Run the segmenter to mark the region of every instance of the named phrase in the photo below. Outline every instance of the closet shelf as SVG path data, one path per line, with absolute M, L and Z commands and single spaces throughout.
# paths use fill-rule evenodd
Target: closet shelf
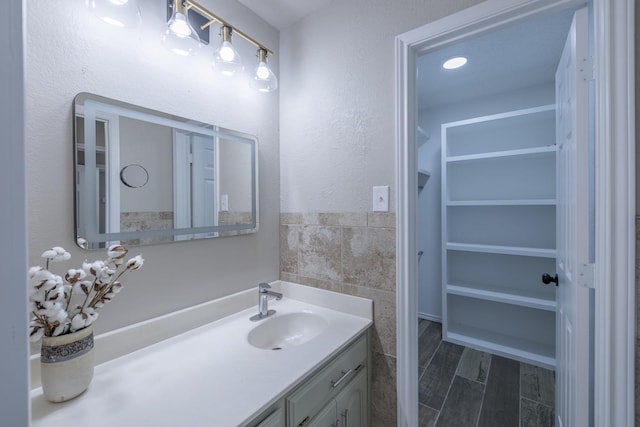
M 551 153 L 555 153 L 557 149 L 556 145 L 548 145 L 548 146 L 520 149 L 500 151 L 475 154 L 454 156 L 450 156 L 446 158 L 446 162 L 450 163 L 457 162 L 474 161 L 479 160 L 492 159 L 504 157 L 527 156 L 531 156 Z
M 458 284 L 448 284 L 446 287 L 446 293 L 479 299 L 533 308 L 555 312 L 556 308 L 556 304 L 555 300 L 542 298 L 529 295 L 510 293 L 488 287 L 481 289 L 475 287 Z
M 531 256 L 549 258 L 556 258 L 556 249 L 533 248 L 527 247 L 506 246 L 460 243 L 446 243 L 446 249 L 451 250 L 473 252 L 494 253 L 498 254 L 515 255 Z
M 471 347 L 520 361 L 537 365 L 548 369 L 555 370 L 555 346 L 532 341 L 523 338 L 510 336 L 481 329 L 469 326 L 455 325 L 450 325 L 447 335 L 447 340 L 453 343 Z
M 553 206 L 557 204 L 556 199 L 521 199 L 517 200 L 450 200 L 446 202 L 447 206 L 535 206 Z

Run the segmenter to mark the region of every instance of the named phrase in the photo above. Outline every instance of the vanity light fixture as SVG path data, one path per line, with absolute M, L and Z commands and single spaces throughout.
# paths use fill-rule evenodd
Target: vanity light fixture
M 255 69 L 250 82 L 250 86 L 255 89 L 262 92 L 271 92 L 276 90 L 278 86 L 278 81 L 275 75 L 268 65 L 267 58 L 269 53 L 266 48 L 259 47 L 257 53 L 258 61 L 258 65 Z
M 278 80 L 268 64 L 268 56 L 275 53 L 245 33 L 232 26 L 224 20 L 193 0 L 167 0 L 168 19 L 161 32 L 161 42 L 169 50 L 179 55 L 186 56 L 197 54 L 203 44 L 209 44 L 209 27 L 216 22 L 221 24 L 220 36 L 222 41 L 214 54 L 213 67 L 221 74 L 231 76 L 240 74 L 244 68 L 239 53 L 232 44 L 232 35 L 236 35 L 247 41 L 258 49 L 258 63 L 250 82 L 250 86 L 262 92 L 271 92 L 276 90 L 278 86 Z M 137 5 L 137 0 L 85 0 L 87 6 L 103 19 L 118 26 L 129 26 L 140 21 L 140 11 Z M 132 14 L 135 19 L 125 19 L 125 15 L 103 13 L 102 10 L 117 10 L 122 14 L 126 11 Z
M 85 4 L 96 16 L 105 22 L 118 27 L 130 28 L 135 27 L 141 22 L 141 14 L 136 0 L 86 0 Z
M 179 55 L 188 56 L 196 54 L 202 45 L 200 38 L 196 30 L 192 26 L 189 20 L 187 4 L 181 0 L 171 0 L 173 5 L 171 17 L 164 26 L 161 33 L 161 40 L 163 45 L 171 51 Z
M 449 59 L 443 63 L 442 67 L 447 70 L 451 70 L 459 68 L 463 66 L 467 63 L 467 58 L 463 56 L 458 56 Z
M 240 55 L 231 43 L 231 39 L 233 28 L 227 25 L 222 25 L 220 29 L 220 34 L 222 38 L 221 44 L 214 53 L 214 57 L 213 66 L 216 71 L 223 75 L 230 76 L 236 75 L 244 69 Z

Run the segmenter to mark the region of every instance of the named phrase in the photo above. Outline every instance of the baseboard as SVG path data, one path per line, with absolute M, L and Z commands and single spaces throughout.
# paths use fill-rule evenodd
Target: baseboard
M 442 317 L 420 312 L 418 312 L 418 318 L 436 322 L 441 323 L 442 323 Z

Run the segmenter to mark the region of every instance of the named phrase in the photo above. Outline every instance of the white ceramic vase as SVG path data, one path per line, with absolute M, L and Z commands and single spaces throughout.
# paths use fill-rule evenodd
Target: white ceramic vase
M 90 326 L 73 333 L 54 337 L 43 337 L 41 352 L 41 377 L 43 393 L 47 400 L 54 402 L 63 402 L 71 399 L 79 395 L 87 389 L 93 377 L 94 365 L 94 351 L 93 328 Z

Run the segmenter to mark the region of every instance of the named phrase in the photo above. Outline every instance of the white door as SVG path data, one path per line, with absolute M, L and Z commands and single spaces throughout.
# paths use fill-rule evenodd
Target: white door
M 581 276 L 589 260 L 588 214 L 589 210 L 588 159 L 589 152 L 588 139 L 588 78 L 584 72 L 590 63 L 588 59 L 588 12 L 586 8 L 576 11 L 556 74 L 556 129 L 558 151 L 557 162 L 557 266 L 556 358 L 557 362 L 556 381 L 556 427 L 576 427 L 589 426 L 589 290 Z

